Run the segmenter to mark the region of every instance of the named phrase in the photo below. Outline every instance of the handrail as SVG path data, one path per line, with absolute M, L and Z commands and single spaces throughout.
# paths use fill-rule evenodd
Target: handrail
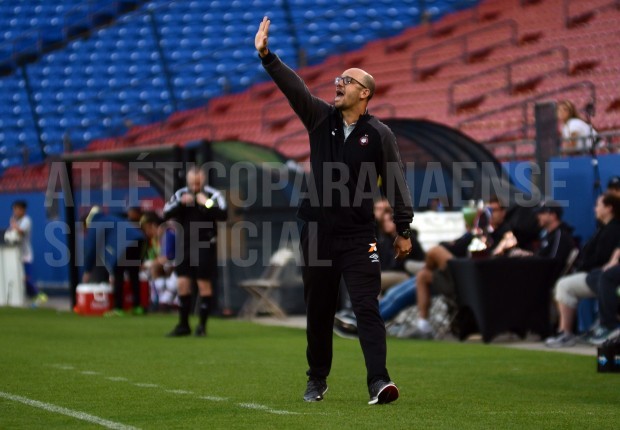
M 282 153 L 281 147 L 286 144 L 289 139 L 297 137 L 301 135 L 307 135 L 307 131 L 305 129 L 301 129 L 283 136 L 282 136 L 275 140 L 274 145 L 274 149 Z M 384 109 L 386 109 L 388 113 L 387 114 L 388 117 L 394 117 L 396 113 L 396 109 L 394 105 L 390 103 L 383 103 L 371 108 L 373 112 Z M 308 145 L 307 151 L 301 156 L 298 158 L 302 158 L 306 156 L 310 153 L 310 146 Z
M 281 146 L 285 144 L 289 139 L 303 135 L 307 137 L 307 132 L 304 128 L 300 130 L 296 131 L 280 137 L 274 141 L 274 149 L 282 154 Z M 299 158 L 309 155 L 310 151 L 310 146 L 308 142 L 307 151 Z
M 563 5 L 562 11 L 564 16 L 564 23 L 566 28 L 570 28 L 581 18 L 586 18 L 587 21 L 592 16 L 595 11 L 600 11 L 605 9 L 609 7 L 614 7 L 620 10 L 620 0 L 610 0 L 610 2 L 594 8 L 590 9 L 586 12 L 582 12 L 581 14 L 571 16 L 570 8 L 570 4 L 576 0 L 564 0 Z M 586 2 L 580 1 L 579 4 L 583 4 Z
M 263 129 L 268 126 L 281 121 L 285 121 L 295 117 L 295 113 L 288 114 L 279 118 L 275 119 L 268 119 L 267 116 L 269 111 L 275 106 L 283 104 L 288 104 L 288 100 L 285 98 L 278 98 L 267 103 L 262 106 L 261 113 L 261 125 Z M 335 85 L 331 82 L 325 82 L 310 88 L 310 92 L 314 94 L 319 91 L 326 87 Z
M 483 145 L 499 159 L 506 161 L 513 161 L 520 158 L 535 157 L 535 147 L 536 143 L 535 139 L 520 139 L 511 141 L 493 143 L 491 142 L 480 142 Z M 598 136 L 605 141 L 605 144 L 596 150 L 598 155 L 620 153 L 620 129 L 603 132 L 599 132 Z M 585 150 L 570 148 L 565 148 L 559 147 L 559 156 L 566 156 L 586 154 L 591 154 L 590 150 Z M 509 148 L 510 153 L 505 155 L 497 154 L 504 148 Z M 517 151 L 517 147 L 522 149 L 525 147 L 531 149 L 529 152 Z M 563 139 L 561 141 L 571 140 L 571 138 Z
M 500 71 L 504 71 L 505 85 L 502 87 L 493 89 L 478 94 L 478 96 L 483 96 L 505 91 L 510 92 L 513 90 L 513 67 L 525 63 L 533 59 L 541 57 L 550 56 L 556 52 L 560 52 L 563 62 L 561 67 L 549 70 L 543 73 L 547 76 L 556 72 L 562 72 L 569 73 L 569 50 L 564 46 L 556 46 L 518 59 L 507 63 L 490 68 L 471 76 L 466 76 L 452 82 L 448 90 L 448 114 L 456 114 L 455 90 L 457 86 L 469 82 L 474 81 L 484 76 Z
M 472 16 L 466 17 L 447 26 L 449 28 L 463 23 L 476 22 L 480 21 L 480 2 L 474 6 L 469 8 L 462 13 L 467 15 L 470 11 Z M 428 28 L 427 35 L 430 37 L 434 37 L 439 34 L 441 34 L 444 27 L 437 29 L 433 22 L 431 17 Z
M 414 80 L 419 80 L 422 74 L 421 67 L 418 66 L 419 60 L 424 54 L 429 53 L 436 55 L 437 49 L 447 46 L 454 45 L 460 45 L 461 49 L 458 55 L 439 61 L 425 68 L 429 69 L 441 67 L 459 60 L 465 63 L 471 54 L 470 39 L 471 37 L 488 32 L 497 28 L 508 27 L 510 32 L 507 40 L 494 40 L 483 48 L 488 49 L 503 45 L 507 42 L 515 46 L 518 42 L 517 35 L 518 25 L 514 19 L 508 19 L 470 32 L 415 51 L 412 56 L 412 62 L 413 76 Z
M 596 105 L 596 87 L 592 81 L 583 81 L 565 86 L 558 89 L 552 90 L 539 94 L 509 105 L 476 115 L 459 122 L 456 127 L 460 129 L 466 124 L 474 122 L 504 112 L 515 109 L 520 109 L 522 114 L 523 124 L 520 128 L 521 136 L 526 136 L 528 131 L 532 125 L 529 122 L 529 118 L 527 114 L 528 106 L 530 103 L 535 102 L 553 95 L 567 92 L 571 90 L 583 88 L 589 89 L 590 97 L 593 104 Z M 517 130 L 517 128 L 512 130 L 504 130 L 504 135 Z

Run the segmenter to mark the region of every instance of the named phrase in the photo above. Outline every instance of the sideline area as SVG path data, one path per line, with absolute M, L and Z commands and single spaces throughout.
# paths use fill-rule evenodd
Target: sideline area
M 493 340 L 492 344 L 517 349 L 539 351 L 565 353 L 595 357 L 597 353 L 597 349 L 593 346 L 587 345 L 576 345 L 572 347 L 555 349 L 546 347 L 536 336 L 529 337 L 523 340 L 513 335 L 508 334 L 499 336 Z M 285 319 L 280 319 L 266 316 L 253 319 L 252 322 L 265 325 L 305 329 L 306 323 L 306 319 L 304 315 L 289 316 Z M 52 296 L 43 307 L 55 309 L 61 311 L 69 311 L 70 307 L 68 297 L 58 297 Z M 465 342 L 472 343 L 482 343 L 481 336 L 473 335 Z M 439 341 L 448 342 L 459 342 L 459 340 L 453 337 L 447 337 Z

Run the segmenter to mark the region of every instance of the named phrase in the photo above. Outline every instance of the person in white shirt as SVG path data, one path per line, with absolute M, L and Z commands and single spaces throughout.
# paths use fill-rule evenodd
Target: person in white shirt
M 16 231 L 20 248 L 21 259 L 24 266 L 24 273 L 26 284 L 26 294 L 33 299 L 35 305 L 41 304 L 47 301 L 47 296 L 38 290 L 34 283 L 32 276 L 33 270 L 33 253 L 31 241 L 32 221 L 30 217 L 26 214 L 27 204 L 24 200 L 18 200 L 13 202 L 12 207 L 13 214 L 10 219 L 10 225 L 8 231 Z
M 562 123 L 562 148 L 571 152 L 579 152 L 592 149 L 593 142 L 598 141 L 598 134 L 592 125 L 580 118 L 573 103 L 567 100 L 558 102 L 557 109 L 558 120 Z

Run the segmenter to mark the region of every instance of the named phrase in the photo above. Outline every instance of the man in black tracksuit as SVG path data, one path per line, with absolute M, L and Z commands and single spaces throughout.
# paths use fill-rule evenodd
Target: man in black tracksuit
M 311 173 L 297 216 L 305 222 L 301 234 L 301 246 L 304 259 L 303 276 L 307 315 L 307 359 L 309 364 L 307 389 L 304 395 L 304 401 L 320 401 L 327 390 L 326 380 L 332 364 L 332 331 L 340 278 L 345 281 L 358 322 L 359 337 L 365 360 L 370 398 L 369 404 L 387 403 L 397 399 L 399 394 L 386 369 L 386 335 L 384 323 L 379 314 L 377 297 L 380 293 L 380 264 L 374 230 L 373 199 L 378 193 L 377 187 L 378 177 L 394 212 L 393 218 L 399 233 L 394 243 L 396 258 L 403 258 L 412 250 L 409 227 L 413 216 L 411 196 L 407 187 L 395 137 L 388 127 L 367 113 L 366 107 L 374 92 L 375 84 L 372 76 L 360 69 L 349 69 L 336 79 L 336 95 L 333 106 L 312 95 L 300 77 L 267 48 L 270 21 L 264 17 L 256 36 L 255 45 L 265 69 L 283 93 L 309 133 Z

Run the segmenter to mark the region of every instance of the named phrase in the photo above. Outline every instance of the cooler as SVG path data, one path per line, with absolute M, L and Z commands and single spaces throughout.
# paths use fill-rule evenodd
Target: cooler
M 103 283 L 101 284 L 79 284 L 76 290 L 76 305 L 74 309 L 75 312 L 82 315 L 101 315 L 113 308 L 113 292 L 110 285 Z

